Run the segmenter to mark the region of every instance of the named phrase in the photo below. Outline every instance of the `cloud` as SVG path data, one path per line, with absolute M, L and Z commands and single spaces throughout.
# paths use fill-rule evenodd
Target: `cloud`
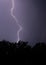
M 35 6 L 41 7 L 45 7 L 46 5 L 46 0 L 32 0 L 33 4 L 35 4 Z

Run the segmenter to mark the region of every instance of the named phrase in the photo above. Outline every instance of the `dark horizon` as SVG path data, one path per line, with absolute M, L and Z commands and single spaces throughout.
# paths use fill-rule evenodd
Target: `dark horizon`
M 23 64 L 24 65 L 24 64 L 26 65 L 29 64 L 27 65 L 31 64 L 29 65 L 35 64 L 33 65 L 37 64 L 41 64 L 39 63 L 44 64 L 46 64 L 45 60 L 46 62 L 46 44 L 44 43 L 36 43 L 35 46 L 31 47 L 33 46 L 28 45 L 28 43 L 27 42 L 23 42 L 23 41 L 18 42 L 18 44 L 16 43 L 12 43 L 8 41 L 3 41 L 5 40 L 1 41 L 0 42 L 0 63 L 3 64 L 1 63 L 5 64 L 3 63 L 10 64 L 8 63 L 12 64 L 12 63 L 16 65 L 17 63 L 18 65 L 18 63 L 22 65 Z

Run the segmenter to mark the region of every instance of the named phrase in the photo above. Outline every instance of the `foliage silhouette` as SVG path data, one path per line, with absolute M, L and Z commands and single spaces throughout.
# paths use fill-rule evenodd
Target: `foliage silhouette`
M 35 63 L 36 64 L 36 61 L 37 61 L 37 63 L 40 63 L 42 58 L 44 58 L 45 55 L 46 55 L 46 44 L 45 43 L 36 43 L 36 45 L 33 48 L 30 45 L 28 45 L 28 42 L 19 41 L 18 43 L 15 42 L 14 44 L 13 42 L 12 43 L 8 41 L 3 40 L 3 41 L 0 41 L 0 57 L 5 57 L 6 56 L 10 58 L 11 57 L 12 58 L 15 58 L 11 60 L 16 62 L 15 63 L 19 62 L 19 63 L 22 63 L 22 64 L 32 64 Z M 41 59 L 38 61 L 38 59 Z M 14 60 L 14 59 L 16 59 Z M 16 61 L 15 60 L 16 60 Z M 12 63 L 12 62 L 11 63 Z

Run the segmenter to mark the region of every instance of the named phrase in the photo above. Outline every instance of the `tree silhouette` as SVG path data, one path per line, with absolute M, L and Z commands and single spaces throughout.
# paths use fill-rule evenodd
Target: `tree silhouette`
M 36 45 L 34 47 L 32 47 L 30 45 L 28 45 L 28 42 L 19 41 L 18 43 L 15 42 L 14 44 L 13 42 L 12 43 L 8 41 L 3 40 L 3 41 L 0 41 L 0 57 L 2 57 L 2 56 L 4 57 L 4 56 L 6 56 L 10 58 L 11 57 L 11 58 L 15 58 L 10 61 L 13 61 L 15 64 L 19 62 L 19 65 L 21 63 L 21 64 L 33 64 L 33 63 L 36 64 L 36 61 L 37 63 L 40 63 L 40 62 L 43 63 L 43 62 L 41 62 L 42 58 L 44 58 L 44 56 L 46 55 L 46 44 L 45 43 L 40 43 L 40 42 L 39 43 L 36 43 Z M 14 59 L 16 59 L 14 60 Z M 39 59 L 39 61 L 38 60 Z M 15 60 L 16 60 L 16 61 Z M 15 61 L 15 62 L 14 61 Z M 11 63 L 12 63 L 12 62 Z

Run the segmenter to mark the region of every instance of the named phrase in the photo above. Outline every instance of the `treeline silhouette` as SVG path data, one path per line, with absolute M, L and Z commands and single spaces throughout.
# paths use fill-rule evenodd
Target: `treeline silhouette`
M 40 64 L 40 63 L 44 63 L 45 62 L 44 59 L 46 60 L 45 56 L 46 57 L 46 44 L 45 43 L 36 43 L 36 45 L 34 47 L 31 47 L 30 45 L 28 45 L 28 42 L 19 41 L 18 43 L 15 42 L 14 44 L 13 42 L 12 43 L 8 41 L 3 40 L 3 41 L 0 41 L 0 59 L 1 57 L 5 57 L 10 59 L 7 59 L 8 61 L 10 60 L 10 61 L 13 61 L 11 63 L 14 62 L 16 64 L 16 63 L 19 63 L 19 64 L 22 63 L 22 64 Z M 6 60 L 5 58 L 3 60 L 5 59 Z M 44 59 L 43 58 L 44 58 Z M 42 60 L 42 61 L 41 61 Z M 44 61 L 44 62 L 43 61 Z

